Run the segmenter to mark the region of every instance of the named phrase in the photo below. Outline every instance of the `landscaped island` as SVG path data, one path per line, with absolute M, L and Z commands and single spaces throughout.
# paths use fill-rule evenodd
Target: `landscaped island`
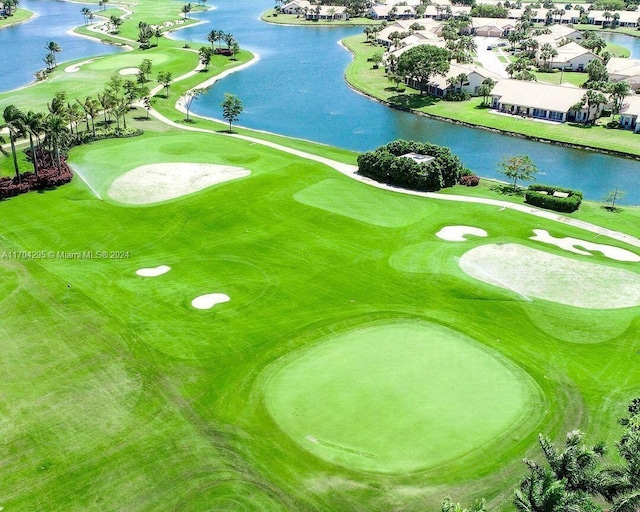
M 0 504 L 4 510 L 167 510 L 326 511 L 451 510 L 484 498 L 489 511 L 513 511 L 514 497 L 526 505 L 546 481 L 566 505 L 621 502 L 628 489 L 615 485 L 637 468 L 638 389 L 637 337 L 640 308 L 640 244 L 637 209 L 625 208 L 615 215 L 588 201 L 569 217 L 523 204 L 523 197 L 500 195 L 486 179 L 474 188 L 454 184 L 466 172 L 454 155 L 426 143 L 394 142 L 378 152 L 382 159 L 408 159 L 397 167 L 424 174 L 427 190 L 411 191 L 359 175 L 355 152 L 196 117 L 176 108 L 207 82 L 250 62 L 253 56 L 243 48 L 231 55 L 201 51 L 226 44 L 216 40 L 190 46 L 161 36 L 148 39 L 153 47 L 138 50 L 145 27 L 176 19 L 181 6 L 170 0 L 139 0 L 118 30 L 133 51 L 60 64 L 40 84 L 0 96 L 21 111 L 66 116 L 59 130 L 89 135 L 102 128 L 143 130 L 137 137 L 100 139 L 66 149 L 75 178 L 67 185 L 0 201 L 4 228 L 0 242 L 0 290 L 3 298 L 1 458 L 4 466 Z M 27 128 L 27 138 L 16 140 L 19 174 L 32 171 Z M 3 175 L 14 176 L 13 157 L 0 158 Z M 561 453 L 572 474 L 562 474 L 552 454 Z M 618 480 L 607 464 L 620 461 Z M 608 485 L 591 487 L 595 475 Z M 599 439 L 611 448 L 604 456 Z

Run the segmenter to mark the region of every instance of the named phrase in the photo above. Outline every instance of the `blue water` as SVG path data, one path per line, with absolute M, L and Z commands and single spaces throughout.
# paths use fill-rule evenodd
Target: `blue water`
M 43 60 L 46 54 L 45 45 L 50 41 L 55 41 L 63 48 L 56 56 L 58 63 L 95 55 L 103 55 L 121 51 L 118 47 L 110 46 L 76 36 L 66 34 L 66 31 L 84 23 L 84 18 L 81 13 L 83 6 L 97 11 L 97 4 L 84 4 L 46 0 L 21 0 L 19 6 L 34 12 L 38 15 L 27 22 L 0 30 L 0 45 L 2 56 L 0 60 L 0 91 L 7 91 L 32 82 L 36 72 L 47 67 Z
M 601 34 L 601 35 L 605 41 L 622 46 L 630 50 L 631 52 L 630 58 L 640 58 L 640 38 L 627 36 L 623 34 L 613 33 L 609 33 L 605 32 Z
M 343 38 L 362 31 L 362 27 L 298 27 L 267 24 L 258 19 L 261 12 L 272 6 L 271 0 L 240 2 L 233 0 L 217 0 L 214 5 L 216 9 L 197 16 L 207 23 L 179 31 L 175 36 L 193 42 L 193 46 L 206 42 L 206 33 L 214 29 L 232 33 L 243 47 L 259 54 L 260 60 L 253 66 L 220 80 L 193 108 L 196 113 L 217 118 L 221 116 L 220 104 L 226 92 L 236 94 L 246 106 L 239 123 L 243 126 L 311 140 L 358 151 L 369 150 L 398 138 L 433 142 L 450 147 L 473 170 L 482 177 L 505 178 L 496 171 L 500 157 L 509 154 L 529 154 L 542 172 L 537 181 L 581 189 L 587 198 L 597 200 L 617 186 L 628 192 L 626 204 L 640 204 L 640 162 L 586 151 L 539 143 L 417 116 L 386 107 L 351 90 L 344 81 L 344 70 L 351 60 L 351 54 L 337 43 Z
M 344 81 L 344 70 L 351 60 L 351 54 L 338 44 L 343 37 L 362 32 L 362 27 L 298 27 L 267 24 L 259 20 L 259 15 L 274 4 L 272 0 L 216 0 L 211 11 L 195 15 L 205 23 L 176 32 L 175 37 L 193 42 L 193 48 L 206 43 L 206 34 L 213 29 L 232 33 L 243 47 L 259 55 L 258 62 L 219 81 L 192 109 L 199 114 L 221 118 L 220 107 L 225 91 L 237 95 L 246 106 L 239 123 L 248 127 L 311 140 L 358 151 L 369 150 L 398 138 L 433 142 L 450 147 L 473 170 L 481 176 L 503 178 L 496 170 L 498 162 L 503 155 L 529 154 L 542 172 L 537 181 L 582 190 L 587 198 L 598 200 L 617 186 L 627 192 L 625 204 L 640 204 L 640 162 L 607 156 L 591 151 L 569 149 L 429 119 L 388 108 L 351 90 Z M 51 0 L 23 0 L 21 5 L 40 12 L 42 24 L 38 29 L 38 19 L 14 29 L 0 30 L 0 47 L 5 48 L 2 38 L 11 33 L 12 49 L 0 63 L 3 90 L 30 82 L 34 71 L 43 67 L 44 45 L 48 40 L 56 40 L 65 48 L 60 58 L 65 60 L 116 51 L 110 47 L 62 34 L 66 29 L 84 22 L 80 13 L 82 5 Z M 33 57 L 33 69 L 17 80 L 12 73 L 21 72 L 28 57 Z M 617 43 L 638 47 L 639 40 L 622 37 Z M 22 45 L 16 43 L 22 40 L 28 41 Z M 87 44 L 83 49 L 71 50 Z

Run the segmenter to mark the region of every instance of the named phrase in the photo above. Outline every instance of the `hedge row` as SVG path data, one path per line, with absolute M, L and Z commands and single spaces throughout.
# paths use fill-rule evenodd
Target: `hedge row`
M 99 129 L 95 130 L 95 137 L 91 131 L 85 131 L 80 133 L 76 141 L 76 144 L 81 144 L 112 138 L 124 138 L 135 137 L 143 134 L 144 132 L 140 129 L 136 128 L 118 129 L 114 127 L 103 129 Z
M 525 194 L 525 202 L 531 205 L 560 212 L 569 213 L 573 212 L 579 209 L 583 196 L 582 192 L 548 185 L 537 184 L 529 186 Z M 558 192 L 568 193 L 569 197 L 557 197 L 552 194 L 557 191 Z
M 61 156 L 60 163 L 60 172 L 48 152 L 38 152 L 38 176 L 33 172 L 25 172 L 20 175 L 20 179 L 8 177 L 0 177 L 0 199 L 4 199 L 16 196 L 34 190 L 42 190 L 56 187 L 70 182 L 73 176 L 72 172 L 66 163 L 65 157 Z
M 428 143 L 398 140 L 378 148 L 374 151 L 361 154 L 358 158 L 358 172 L 362 175 L 384 183 L 409 189 L 423 191 L 437 191 L 444 187 L 450 187 L 456 184 L 461 175 L 467 172 L 460 159 L 447 148 Z M 410 158 L 400 157 L 408 153 L 414 153 L 436 157 L 430 163 L 419 163 Z

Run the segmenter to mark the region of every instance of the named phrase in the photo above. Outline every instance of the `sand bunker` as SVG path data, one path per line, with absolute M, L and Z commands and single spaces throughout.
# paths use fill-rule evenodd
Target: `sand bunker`
M 206 188 L 210 186 L 251 175 L 249 170 L 237 167 L 207 164 L 187 163 L 159 163 L 139 167 L 128 172 L 116 179 L 112 184 L 108 192 L 109 197 L 118 202 L 128 204 L 151 204 L 177 198 Z
M 74 65 L 67 66 L 64 71 L 67 73 L 75 73 L 79 71 L 81 66 L 87 64 L 92 63 L 94 59 L 91 59 L 78 63 Z
M 119 72 L 120 75 L 137 75 L 140 71 L 140 69 L 138 68 L 123 68 L 125 69 L 121 69 Z
M 479 280 L 517 293 L 524 297 L 537 298 L 577 307 L 595 309 L 612 309 L 636 306 L 640 303 L 640 274 L 599 264 L 581 261 L 558 256 L 517 244 L 488 244 L 469 250 L 460 258 L 459 265 L 464 272 Z
M 196 297 L 191 303 L 192 306 L 197 309 L 211 309 L 214 305 L 230 301 L 230 297 L 228 295 L 220 293 L 213 293 Z
M 618 261 L 633 262 L 640 262 L 640 256 L 630 251 L 609 245 L 599 244 L 569 237 L 559 238 L 554 237 L 545 230 L 539 229 L 534 229 L 535 236 L 529 238 L 532 240 L 554 245 L 565 250 L 584 255 L 591 255 L 590 251 L 596 251 L 600 252 L 607 257 Z M 580 247 L 585 250 L 577 249 Z
M 166 273 L 170 270 L 170 267 L 166 265 L 161 265 L 154 268 L 143 268 L 136 271 L 136 275 L 144 277 L 156 277 L 162 275 Z
M 469 226 L 446 226 L 436 233 L 436 236 L 447 241 L 466 241 L 466 235 L 474 235 L 480 237 L 487 237 L 488 235 L 486 231 L 482 229 Z

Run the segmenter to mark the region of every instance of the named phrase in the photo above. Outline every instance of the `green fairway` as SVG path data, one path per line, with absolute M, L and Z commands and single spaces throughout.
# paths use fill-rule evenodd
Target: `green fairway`
M 247 129 L 233 129 L 257 140 L 244 140 L 221 133 L 227 125 L 197 118 L 188 124 L 174 106 L 179 96 L 209 77 L 248 61 L 252 56 L 243 50 L 236 61 L 216 55 L 210 72 L 192 75 L 154 97 L 154 108 L 179 126 L 162 123 L 139 108 L 128 113 L 127 124 L 145 130 L 140 137 L 104 140 L 71 148 L 68 161 L 77 174 L 69 185 L 0 201 L 4 223 L 0 243 L 1 339 L 0 459 L 3 463 L 0 506 L 4 511 L 282 511 L 373 512 L 438 510 L 446 494 L 465 502 L 485 496 L 491 511 L 510 511 L 513 490 L 526 470 L 521 459 L 538 457 L 538 432 L 557 440 L 576 427 L 611 444 L 619 435 L 611 427 L 640 389 L 637 347 L 640 306 L 594 309 L 520 295 L 465 273 L 459 262 L 467 253 L 495 245 L 522 246 L 524 256 L 501 262 L 514 274 L 526 272 L 532 283 L 554 273 L 533 264 L 561 258 L 568 268 L 583 268 L 582 279 L 606 277 L 591 284 L 591 294 L 614 295 L 610 276 L 634 283 L 640 275 L 640 262 L 610 260 L 600 252 L 577 254 L 531 238 L 535 229 L 640 253 L 640 248 L 578 227 L 498 206 L 410 196 L 361 183 L 312 158 L 313 154 L 353 166 L 355 152 Z M 196 67 L 198 56 L 161 37 L 160 48 L 89 59 L 60 66 L 44 84 L 0 95 L 0 105 L 42 109 L 59 88 L 79 98 L 102 90 L 110 75 L 152 59 L 154 72 L 171 71 L 175 77 Z M 121 204 L 108 196 L 114 182 L 143 165 L 187 163 L 234 167 L 251 171 L 243 177 L 152 204 Z M 639 236 L 640 209 L 626 208 L 615 215 L 587 201 L 571 217 Z M 167 0 L 139 0 L 134 16 L 121 27 L 134 37 L 137 23 L 177 19 L 180 3 Z M 470 236 L 458 243 L 437 236 L 444 227 L 462 225 L 486 229 L 487 237 Z M 522 197 L 498 195 L 484 179 L 479 187 L 442 191 L 522 203 Z M 209 309 L 197 309 L 192 300 L 213 293 L 230 297 Z M 554 291 L 564 297 L 582 296 L 576 279 Z M 257 143 L 262 140 L 309 153 L 307 157 Z M 137 270 L 168 266 L 162 276 L 140 276 Z M 2 172 L 12 174 L 12 158 L 0 157 Z M 153 178 L 140 185 L 141 195 L 157 186 Z M 24 171 L 31 167 L 21 151 L 18 160 Z M 86 61 L 73 74 L 63 68 Z
M 330 462 L 358 470 L 386 473 L 408 473 L 467 456 L 480 449 L 489 450 L 508 434 L 519 438 L 524 424 L 530 430 L 539 421 L 543 400 L 538 388 L 533 381 L 497 353 L 487 351 L 470 339 L 442 326 L 400 320 L 379 325 L 365 326 L 333 336 L 277 369 L 266 389 L 266 405 L 280 427 L 303 448 Z M 467 460 L 470 465 L 479 462 Z

